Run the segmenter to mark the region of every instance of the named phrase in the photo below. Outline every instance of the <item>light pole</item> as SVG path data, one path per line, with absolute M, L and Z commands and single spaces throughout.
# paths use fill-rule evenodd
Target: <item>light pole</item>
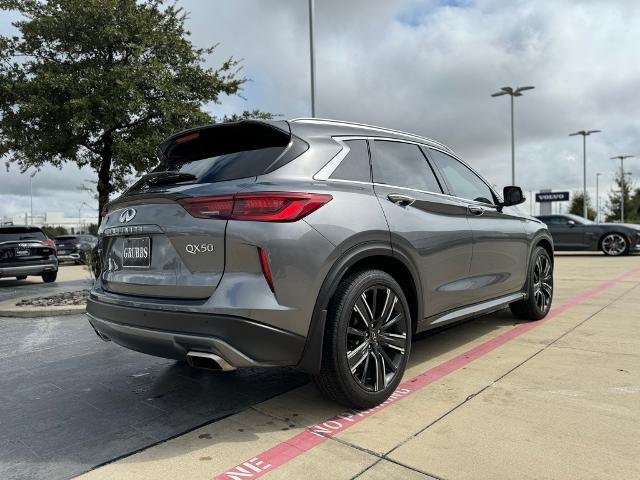
M 625 182 L 624 161 L 625 159 L 635 157 L 632 155 L 619 155 L 610 158 L 613 159 L 620 159 L 621 187 L 621 197 L 620 222 L 624 224 L 624 210 L 625 188 Z
M 309 0 L 308 4 L 309 8 L 309 35 L 310 57 L 310 84 L 311 106 L 311 116 L 315 118 L 315 72 L 316 68 L 315 64 L 314 43 L 314 0 Z
M 36 169 L 34 172 L 30 174 L 30 214 L 31 216 L 29 224 L 33 226 L 33 200 L 32 187 L 33 177 L 36 175 L 37 171 Z
M 81 210 L 83 206 L 87 206 L 87 207 L 91 208 L 91 206 L 87 204 L 87 203 L 83 201 L 80 205 L 78 211 L 78 224 L 79 234 L 82 234 L 81 217 Z
M 588 219 L 587 198 L 586 181 L 587 183 L 586 158 L 586 136 L 595 133 L 601 132 L 601 130 L 582 130 L 569 134 L 569 136 L 583 135 L 583 217 Z
M 599 196 L 599 177 L 602 173 L 596 173 L 596 222 L 600 224 L 600 215 Z
M 522 96 L 523 91 L 534 89 L 534 86 L 529 86 L 514 88 L 508 86 L 500 88 L 501 90 L 491 95 L 491 97 L 496 97 L 504 95 L 510 95 L 511 130 L 511 171 L 512 169 L 511 181 L 512 185 L 515 185 L 515 149 L 514 126 L 514 97 Z

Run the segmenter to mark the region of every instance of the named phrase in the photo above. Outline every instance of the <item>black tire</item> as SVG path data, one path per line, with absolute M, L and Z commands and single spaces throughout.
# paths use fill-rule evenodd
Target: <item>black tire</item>
M 354 408 L 369 408 L 379 404 L 388 398 L 401 381 L 410 352 L 411 340 L 411 324 L 410 311 L 402 288 L 388 273 L 377 270 L 367 270 L 353 273 L 342 280 L 329 305 L 323 347 L 321 371 L 314 379 L 316 386 L 324 396 L 346 406 Z M 364 315 L 359 315 L 361 310 L 365 310 Z
M 629 243 L 623 234 L 615 232 L 611 232 L 604 235 L 600 241 L 600 248 L 603 253 L 608 256 L 619 256 L 628 255 L 630 250 Z
M 42 278 L 45 283 L 51 283 L 56 281 L 57 275 L 57 271 L 55 272 L 46 272 L 42 274 Z
M 16 280 L 22 281 L 20 280 L 25 280 L 27 278 L 26 274 L 25 276 L 18 276 L 17 275 Z
M 527 296 L 523 299 L 510 304 L 511 311 L 516 317 L 527 320 L 538 320 L 544 318 L 548 313 L 550 309 L 553 297 L 553 263 L 552 259 L 546 250 L 542 247 L 537 247 L 534 250 L 531 258 L 527 282 Z

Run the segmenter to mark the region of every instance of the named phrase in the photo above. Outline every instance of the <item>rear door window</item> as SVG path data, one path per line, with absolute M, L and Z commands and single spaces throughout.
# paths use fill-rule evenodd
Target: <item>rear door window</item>
M 494 197 L 490 188 L 480 177 L 458 160 L 437 150 L 430 149 L 430 154 L 451 188 L 455 196 L 473 201 L 490 204 L 494 204 Z
M 371 180 L 368 145 L 366 140 L 348 140 L 344 142 L 349 149 L 348 153 L 331 175 L 330 179 L 336 179 L 365 182 L 370 182 Z
M 399 142 L 375 140 L 373 152 L 372 165 L 374 182 L 378 183 L 430 192 L 441 193 L 442 191 L 435 175 L 420 148 L 414 144 Z

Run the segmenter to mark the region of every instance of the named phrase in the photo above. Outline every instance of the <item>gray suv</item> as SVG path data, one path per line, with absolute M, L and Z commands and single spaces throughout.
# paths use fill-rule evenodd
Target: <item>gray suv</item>
M 144 353 L 187 361 L 194 367 L 228 371 L 239 367 L 294 366 L 311 374 L 322 393 L 347 406 L 366 408 L 384 401 L 400 382 L 408 360 L 413 334 L 510 306 L 516 317 L 539 320 L 549 312 L 553 291 L 553 243 L 544 224 L 513 207 L 524 200 L 518 187 L 505 187 L 503 198 L 446 146 L 419 136 L 383 128 L 332 120 L 297 119 L 289 121 L 245 121 L 207 126 L 178 133 L 158 146 L 159 166 L 109 205 L 100 228 L 101 271 L 87 305 L 89 320 L 100 337 Z

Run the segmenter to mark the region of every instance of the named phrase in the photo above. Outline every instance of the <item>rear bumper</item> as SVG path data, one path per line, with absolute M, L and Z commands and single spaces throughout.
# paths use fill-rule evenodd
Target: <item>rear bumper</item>
M 300 360 L 305 344 L 304 337 L 247 319 L 235 316 L 155 310 L 116 305 L 89 298 L 87 305 L 87 313 L 89 321 L 101 338 L 110 340 L 129 349 L 156 356 L 184 360 L 189 351 L 209 352 L 219 356 L 234 367 L 271 366 L 295 366 Z
M 50 272 L 57 271 L 58 267 L 58 261 L 50 261 L 37 264 L 20 266 L 0 267 L 0 277 L 14 277 L 19 276 L 40 275 L 45 272 Z
M 70 253 L 61 255 L 59 253 L 58 258 L 61 261 L 69 260 L 73 261 L 77 261 L 81 259 L 81 256 L 79 252 L 74 252 Z

